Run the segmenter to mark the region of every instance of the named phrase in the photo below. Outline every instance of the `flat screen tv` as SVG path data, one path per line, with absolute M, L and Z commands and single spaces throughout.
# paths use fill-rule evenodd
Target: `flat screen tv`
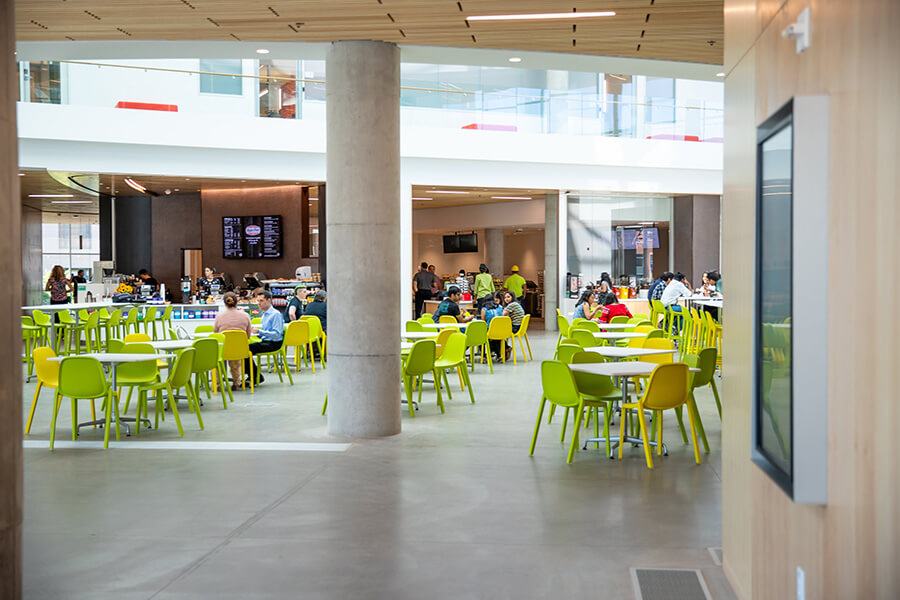
M 282 217 L 277 215 L 256 216 L 235 216 L 223 217 L 223 258 L 228 259 L 259 259 L 282 258 Z
M 447 235 L 443 236 L 443 246 L 445 254 L 458 253 L 463 253 L 478 252 L 477 233 L 469 233 L 467 234 L 461 234 Z

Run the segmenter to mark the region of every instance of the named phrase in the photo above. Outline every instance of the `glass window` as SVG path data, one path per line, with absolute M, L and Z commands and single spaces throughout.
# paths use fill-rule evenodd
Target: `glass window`
M 79 214 L 43 212 L 42 217 L 42 262 L 43 276 L 45 283 L 54 265 L 61 265 L 66 271 L 67 276 L 75 275 L 73 270 L 85 269 L 87 278 L 90 278 L 93 262 L 99 260 L 100 229 L 99 224 L 99 214 Z
M 238 59 L 200 59 L 199 63 L 200 77 L 200 92 L 231 95 L 242 95 L 243 82 L 241 77 L 232 76 L 212 75 L 205 73 L 220 73 L 236 75 L 242 75 L 242 61 Z
M 291 118 L 297 118 L 297 105 L 296 82 L 297 64 L 294 60 L 260 60 L 258 69 L 259 75 L 259 116 L 264 117 Z
M 20 67 L 24 72 L 24 81 L 27 91 L 27 98 L 29 102 L 40 103 L 60 104 L 62 99 L 61 64 L 56 62 L 37 61 L 39 62 L 26 62 L 20 63 Z
M 650 122 L 655 123 L 675 123 L 675 79 L 667 78 L 646 77 L 646 92 L 647 100 L 650 106 Z

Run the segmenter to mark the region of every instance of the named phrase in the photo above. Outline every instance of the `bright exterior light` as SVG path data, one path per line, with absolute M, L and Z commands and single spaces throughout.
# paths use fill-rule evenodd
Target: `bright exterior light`
M 263 48 L 260 48 L 256 50 L 257 55 L 258 54 L 262 54 L 263 55 L 268 54 L 271 52 L 267 49 Z
M 425 197 L 413 197 L 412 200 L 425 201 L 433 200 L 433 198 Z
M 92 202 L 88 200 L 56 200 L 51 202 L 51 204 L 89 204 Z
M 532 198 L 533 197 L 515 196 L 491 196 L 492 199 L 511 200 L 531 200 Z
M 468 194 L 469 192 L 464 191 L 444 190 L 431 190 L 430 193 L 441 194 Z
M 485 15 L 471 16 L 467 17 L 467 21 L 490 21 L 513 20 L 537 20 L 560 19 L 585 18 L 610 17 L 617 15 L 614 11 L 596 11 L 594 12 L 581 12 L 547 13 L 517 14 L 501 15 Z
M 29 194 L 29 198 L 71 198 L 75 196 L 72 194 Z
M 135 190 L 143 193 L 146 192 L 146 188 L 132 179 L 130 178 L 125 178 L 124 181 L 128 186 Z
M 522 62 L 522 59 L 519 57 L 512 57 L 508 59 L 509 62 L 514 63 L 518 63 Z
M 720 72 L 715 75 L 718 77 L 725 77 L 725 73 L 724 72 Z

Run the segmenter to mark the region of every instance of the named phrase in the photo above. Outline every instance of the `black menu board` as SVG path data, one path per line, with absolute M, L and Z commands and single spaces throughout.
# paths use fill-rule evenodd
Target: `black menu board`
M 227 259 L 251 259 L 282 258 L 282 217 L 277 214 L 267 216 L 251 216 L 223 217 L 223 256 Z

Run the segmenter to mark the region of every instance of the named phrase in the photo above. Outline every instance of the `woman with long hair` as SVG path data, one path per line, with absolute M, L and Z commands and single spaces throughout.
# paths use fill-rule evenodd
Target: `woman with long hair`
M 245 312 L 237 308 L 237 297 L 234 292 L 226 292 L 223 297 L 223 301 L 225 306 L 225 310 L 219 312 L 214 321 L 214 332 L 219 333 L 228 330 L 237 330 L 245 332 L 248 338 L 252 336 L 250 316 Z M 241 389 L 240 382 L 240 361 L 229 361 L 229 367 L 232 378 L 232 390 L 237 391 Z
M 603 272 L 597 285 L 598 289 L 595 290 L 600 298 L 604 297 L 603 295 L 607 293 L 614 293 L 613 287 L 613 283 L 610 276 L 608 272 Z
M 582 318 L 590 320 L 594 319 L 597 314 L 602 309 L 598 304 L 596 308 L 591 309 L 594 302 L 594 291 L 589 288 L 583 292 L 576 305 L 573 318 Z
M 44 290 L 50 292 L 50 304 L 65 304 L 69 302 L 68 292 L 74 292 L 74 287 L 71 281 L 66 278 L 64 268 L 60 265 L 55 265 L 52 269 Z

